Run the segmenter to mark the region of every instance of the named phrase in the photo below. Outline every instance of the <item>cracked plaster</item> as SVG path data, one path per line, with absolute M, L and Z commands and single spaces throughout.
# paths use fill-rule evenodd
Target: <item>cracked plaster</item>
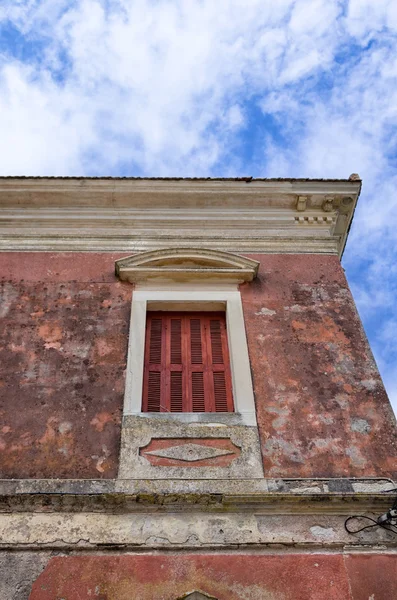
M 293 514 L 260 514 L 260 509 L 254 512 L 246 511 L 223 513 L 206 512 L 199 510 L 161 513 L 155 512 L 130 512 L 117 514 L 67 513 L 24 513 L 4 514 L 0 516 L 0 548 L 56 548 L 75 547 L 80 549 L 99 548 L 104 545 L 108 546 L 132 548 L 172 548 L 185 550 L 191 548 L 232 548 L 282 545 L 286 546 L 316 548 L 325 544 L 329 548 L 340 548 L 353 544 L 384 545 L 395 547 L 395 538 L 393 533 L 381 528 L 371 531 L 364 531 L 354 536 L 348 534 L 344 528 L 345 514 Z M 368 513 L 373 518 L 377 517 L 375 513 Z

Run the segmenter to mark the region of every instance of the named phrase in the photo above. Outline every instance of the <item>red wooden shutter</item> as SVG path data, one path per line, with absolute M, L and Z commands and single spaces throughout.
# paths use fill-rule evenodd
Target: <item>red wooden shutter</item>
M 142 411 L 147 412 L 233 412 L 233 403 L 230 366 L 224 313 L 195 313 L 149 312 L 147 315 L 143 401 Z
M 143 403 L 143 410 L 149 412 L 161 412 L 161 401 L 163 384 L 162 379 L 162 359 L 164 351 L 163 321 L 161 317 L 153 318 L 147 320 L 146 332 L 145 355 L 144 384 L 145 393 Z

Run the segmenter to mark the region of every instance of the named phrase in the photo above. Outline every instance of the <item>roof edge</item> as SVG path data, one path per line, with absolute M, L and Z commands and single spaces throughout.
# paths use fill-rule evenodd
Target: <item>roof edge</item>
M 162 177 L 106 176 L 39 176 L 21 175 L 9 176 L 0 175 L 0 181 L 3 180 L 90 180 L 141 181 L 218 181 L 222 182 L 231 181 L 236 181 L 249 183 L 252 182 L 306 182 L 348 182 L 350 181 L 361 182 L 361 178 L 357 174 L 353 174 L 346 178 L 287 178 L 256 178 L 251 176 L 231 177 Z

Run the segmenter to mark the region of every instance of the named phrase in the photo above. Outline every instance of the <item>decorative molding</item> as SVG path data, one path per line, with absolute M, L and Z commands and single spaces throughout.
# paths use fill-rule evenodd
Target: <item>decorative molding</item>
M 326 196 L 323 202 L 322 207 L 323 211 L 326 212 L 332 212 L 333 210 L 333 205 L 334 197 L 332 196 Z
M 149 451 L 143 453 L 140 452 L 141 455 L 151 455 L 163 458 L 178 460 L 184 462 L 195 462 L 232 454 L 232 451 L 203 446 L 195 443 L 188 443 L 190 444 L 173 446 L 166 449 Z
M 314 224 L 331 224 L 336 220 L 336 215 L 326 215 L 328 216 L 320 215 L 316 215 L 307 214 L 303 215 L 295 216 L 295 220 L 299 223 L 303 223 L 311 225 Z
M 18 508 L 25 512 L 40 512 L 43 506 L 53 512 L 68 512 L 72 509 L 82 510 L 91 512 L 100 500 L 102 511 L 114 513 L 115 505 L 128 513 L 135 504 L 138 511 L 145 503 L 149 506 L 162 505 L 165 497 L 171 495 L 178 506 L 188 506 L 197 505 L 197 510 L 207 510 L 208 504 L 214 503 L 219 507 L 224 506 L 242 510 L 254 500 L 258 508 L 265 513 L 274 513 L 274 506 L 293 507 L 297 513 L 316 508 L 327 514 L 351 505 L 351 510 L 357 510 L 385 512 L 390 503 L 397 482 L 387 478 L 366 477 L 360 478 L 273 478 L 207 479 L 200 480 L 182 479 L 152 480 L 145 477 L 139 479 L 97 479 L 93 480 L 81 479 L 0 479 L 0 512 L 10 512 L 10 508 Z
M 257 275 L 259 265 L 257 261 L 234 254 L 217 250 L 186 248 L 168 248 L 159 250 L 145 252 L 117 260 L 115 264 L 115 271 L 121 280 L 136 283 L 155 279 L 176 281 L 209 280 L 226 280 L 231 282 L 240 283 L 253 280 Z
M 313 230 L 304 236 L 296 234 L 301 233 L 295 230 L 293 236 L 268 237 L 258 237 L 246 239 L 234 237 L 224 238 L 208 238 L 190 237 L 182 239 L 172 238 L 164 238 L 160 231 L 158 236 L 148 237 L 141 237 L 136 234 L 101 237 L 89 235 L 69 235 L 58 233 L 52 236 L 33 234 L 18 236 L 3 234 L 0 228 L 0 251 L 29 252 L 37 251 L 66 252 L 138 252 L 163 248 L 166 243 L 175 246 L 185 247 L 187 242 L 193 247 L 199 248 L 203 246 L 215 250 L 221 250 L 233 252 L 244 252 L 250 254 L 314 254 L 339 255 L 340 245 L 338 239 L 321 235 L 320 237 L 311 236 Z
M 386 548 L 395 549 L 395 534 L 383 528 L 374 528 L 352 535 L 346 532 L 344 523 L 348 515 L 366 514 L 374 519 L 389 510 L 393 499 L 390 491 L 396 486 L 392 481 L 379 479 L 343 480 L 305 479 L 264 479 L 180 480 L 176 479 L 151 481 L 147 477 L 137 480 L 0 480 L 0 547 L 15 550 L 86 550 L 136 549 L 197 550 L 205 552 L 212 548 L 225 552 L 228 548 L 239 551 L 243 548 L 266 550 L 289 549 L 294 551 L 298 548 L 323 551 L 350 548 L 367 552 Z M 353 491 L 344 491 L 343 483 L 350 483 Z M 338 484 L 332 492 L 330 484 Z
M 385 548 L 395 551 L 395 535 L 383 528 L 373 528 L 351 536 L 345 531 L 344 523 L 348 515 L 365 514 L 374 519 L 390 510 L 396 483 L 389 479 L 376 478 L 348 479 L 272 479 L 256 478 L 187 480 L 178 478 L 151 480 L 146 475 L 140 479 L 125 480 L 105 479 L 95 480 L 63 479 L 0 480 L 0 549 L 24 550 L 88 551 L 119 550 L 175 550 L 207 552 L 212 550 L 241 552 L 242 548 L 264 551 L 275 550 L 334 551 L 347 549 L 364 552 L 378 552 Z
M 195 591 L 190 592 L 177 599 L 180 600 L 217 600 L 216 598 L 207 594 L 206 593 L 195 590 Z
M 230 438 L 199 439 L 189 438 L 176 439 L 164 438 L 152 438 L 148 445 L 139 449 L 139 455 L 149 460 L 150 463 L 155 466 L 189 466 L 193 467 L 200 466 L 229 466 L 232 461 L 240 456 L 240 448 L 234 445 Z
M 180 248 L 191 247 L 242 253 L 315 253 L 341 255 L 362 184 L 356 179 L 330 181 L 316 180 L 207 180 L 61 179 L 7 178 L 0 181 L 0 251 L 107 251 L 134 252 L 151 251 L 166 247 Z M 310 214 L 317 227 L 302 228 L 295 217 L 297 212 Z M 325 213 L 333 216 L 332 221 L 317 219 Z
M 184 479 L 193 481 L 217 479 L 240 480 L 251 478 L 263 479 L 263 466 L 257 427 L 251 426 L 226 424 L 224 420 L 218 418 L 218 413 L 202 413 L 211 416 L 211 421 L 203 422 L 182 422 L 176 413 L 169 413 L 167 420 L 157 419 L 154 413 L 142 413 L 135 416 L 130 415 L 123 418 L 118 478 L 122 480 L 145 478 L 150 481 Z M 186 460 L 187 455 L 185 450 L 185 460 L 181 460 L 182 452 L 174 447 L 184 444 L 194 451 L 196 462 Z M 209 457 L 207 451 L 204 457 L 203 447 L 232 451 L 230 453 Z M 168 447 L 176 449 L 169 457 L 159 456 L 158 450 Z
M 298 196 L 296 208 L 297 208 L 297 211 L 305 211 L 307 207 L 307 200 L 308 200 L 306 196 Z

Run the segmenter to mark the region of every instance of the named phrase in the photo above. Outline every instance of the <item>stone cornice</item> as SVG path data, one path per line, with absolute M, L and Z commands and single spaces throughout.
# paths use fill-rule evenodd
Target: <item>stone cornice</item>
M 207 511 L 209 506 L 216 510 L 228 510 L 234 507 L 240 510 L 262 510 L 273 513 L 282 506 L 287 507 L 294 512 L 306 512 L 311 510 L 322 512 L 357 512 L 357 508 L 371 510 L 386 508 L 394 502 L 396 485 L 391 479 L 374 478 L 344 479 L 252 479 L 230 480 L 145 480 L 141 479 L 129 480 L 120 479 L 98 480 L 26 479 L 0 480 L 0 512 L 8 512 L 11 508 L 22 511 L 48 511 L 51 505 L 57 511 L 78 511 L 91 509 L 100 512 L 113 511 L 116 505 L 120 512 L 152 508 L 158 510 L 161 506 L 165 511 L 177 506 Z
M 361 188 L 361 181 L 355 179 L 343 180 L 312 180 L 146 179 L 0 178 L 0 250 L 105 251 L 135 252 L 170 247 L 192 247 L 248 253 L 320 253 L 341 255 Z
M 334 480 L 287 479 L 281 480 L 165 480 L 151 481 L 143 480 L 0 480 L 0 549 L 26 550 L 55 549 L 89 551 L 123 549 L 180 551 L 211 549 L 216 550 L 267 549 L 339 551 L 349 548 L 358 551 L 375 551 L 380 548 L 395 548 L 395 534 L 380 527 L 354 533 L 363 524 L 359 521 L 352 524 L 353 533 L 346 532 L 344 525 L 347 517 L 365 514 L 374 520 L 388 511 L 394 501 L 393 482 L 384 479 Z

